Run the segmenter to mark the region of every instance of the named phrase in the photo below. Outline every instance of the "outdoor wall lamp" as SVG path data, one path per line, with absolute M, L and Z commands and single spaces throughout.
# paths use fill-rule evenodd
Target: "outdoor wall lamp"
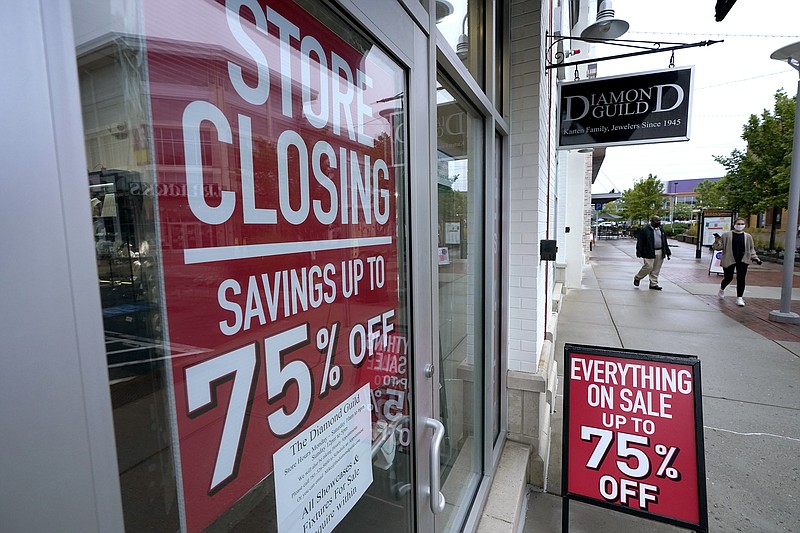
M 611 0 L 602 0 L 599 5 L 595 22 L 587 27 L 582 31 L 580 36 L 585 39 L 615 39 L 620 37 L 628 31 L 629 27 L 629 23 L 623 20 L 615 18 L 615 11 L 613 10 Z
M 435 15 L 437 24 L 441 22 L 444 18 L 450 15 L 454 12 L 454 8 L 452 4 L 446 0 L 436 0 L 435 7 Z
M 467 24 L 469 13 L 468 11 L 464 16 L 462 22 L 462 32 L 458 39 L 456 48 L 456 52 L 459 58 L 463 61 L 467 59 L 469 52 L 469 38 L 467 34 L 466 24 Z

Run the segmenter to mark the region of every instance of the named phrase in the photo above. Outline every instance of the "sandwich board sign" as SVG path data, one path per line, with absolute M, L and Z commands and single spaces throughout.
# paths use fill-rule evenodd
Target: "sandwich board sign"
M 698 357 L 567 344 L 565 350 L 564 410 L 562 476 L 562 532 L 569 531 L 569 502 L 573 500 L 702 532 L 708 532 L 704 455 L 700 363 Z

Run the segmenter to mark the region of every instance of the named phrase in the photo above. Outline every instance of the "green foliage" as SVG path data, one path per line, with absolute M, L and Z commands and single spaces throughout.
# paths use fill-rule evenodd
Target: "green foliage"
M 655 176 L 649 173 L 648 177 L 635 181 L 634 187 L 623 192 L 622 198 L 628 218 L 634 221 L 643 221 L 648 220 L 654 215 L 664 216 L 664 210 L 663 206 L 664 200 L 663 196 L 664 192 L 664 184 Z
M 672 236 L 684 234 L 689 226 L 688 224 L 680 223 L 675 223 L 664 226 L 666 232 L 668 236 L 672 237 Z
M 693 207 L 691 204 L 683 203 L 675 203 L 671 209 L 672 213 L 672 220 L 688 220 L 692 218 L 692 211 Z
M 695 190 L 697 201 L 696 207 L 703 209 L 724 209 L 728 207 L 725 193 L 724 180 L 714 181 L 705 180 L 696 186 Z
M 789 186 L 796 98 L 790 98 L 781 90 L 775 94 L 774 111 L 764 110 L 760 116 L 752 115 L 743 127 L 742 138 L 748 143 L 745 151 L 734 149 L 729 156 L 716 156 L 715 160 L 726 168 L 726 176 L 714 186 L 719 188 L 720 199 L 724 199 L 724 205 L 718 207 L 725 207 L 746 215 L 766 211 L 771 208 L 778 209 L 787 207 Z
M 467 215 L 468 211 L 468 197 L 466 192 L 456 190 L 439 185 L 438 189 L 439 223 L 459 221 Z
M 746 231 L 752 235 L 754 240 L 754 245 L 757 251 L 765 251 L 770 250 L 781 251 L 784 247 L 782 243 L 778 242 L 774 242 L 770 245 L 772 238 L 771 232 L 763 229 L 755 228 L 748 228 Z
M 612 215 L 619 216 L 625 218 L 625 210 L 624 203 L 621 198 L 604 204 L 600 212 L 600 216 L 607 215 Z

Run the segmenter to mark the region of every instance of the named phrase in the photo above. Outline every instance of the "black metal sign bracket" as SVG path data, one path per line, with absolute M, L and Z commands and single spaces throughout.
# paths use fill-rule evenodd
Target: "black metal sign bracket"
M 546 69 L 575 66 L 584 64 L 657 53 L 672 51 L 674 56 L 674 50 L 713 45 L 725 41 L 721 40 L 709 40 L 692 43 L 682 43 L 613 39 L 595 39 L 565 36 L 556 36 L 547 34 L 545 38 L 553 40 L 548 47 L 547 62 Z M 637 49 L 635 52 L 568 62 L 563 61 L 568 57 L 577 54 L 571 50 L 563 51 L 558 49 L 553 56 L 556 62 L 550 60 L 552 49 L 565 41 L 576 41 L 591 44 L 605 44 Z M 674 64 L 674 59 L 670 62 Z

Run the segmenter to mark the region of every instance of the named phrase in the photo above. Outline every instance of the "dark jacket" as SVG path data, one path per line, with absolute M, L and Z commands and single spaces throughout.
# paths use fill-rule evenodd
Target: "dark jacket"
M 654 259 L 655 257 L 654 232 L 651 224 L 648 224 L 640 229 L 637 240 L 636 251 L 636 257 Z M 665 257 L 669 257 L 671 252 L 667 243 L 667 238 L 663 226 L 661 230 L 662 241 L 661 246 L 664 252 Z

